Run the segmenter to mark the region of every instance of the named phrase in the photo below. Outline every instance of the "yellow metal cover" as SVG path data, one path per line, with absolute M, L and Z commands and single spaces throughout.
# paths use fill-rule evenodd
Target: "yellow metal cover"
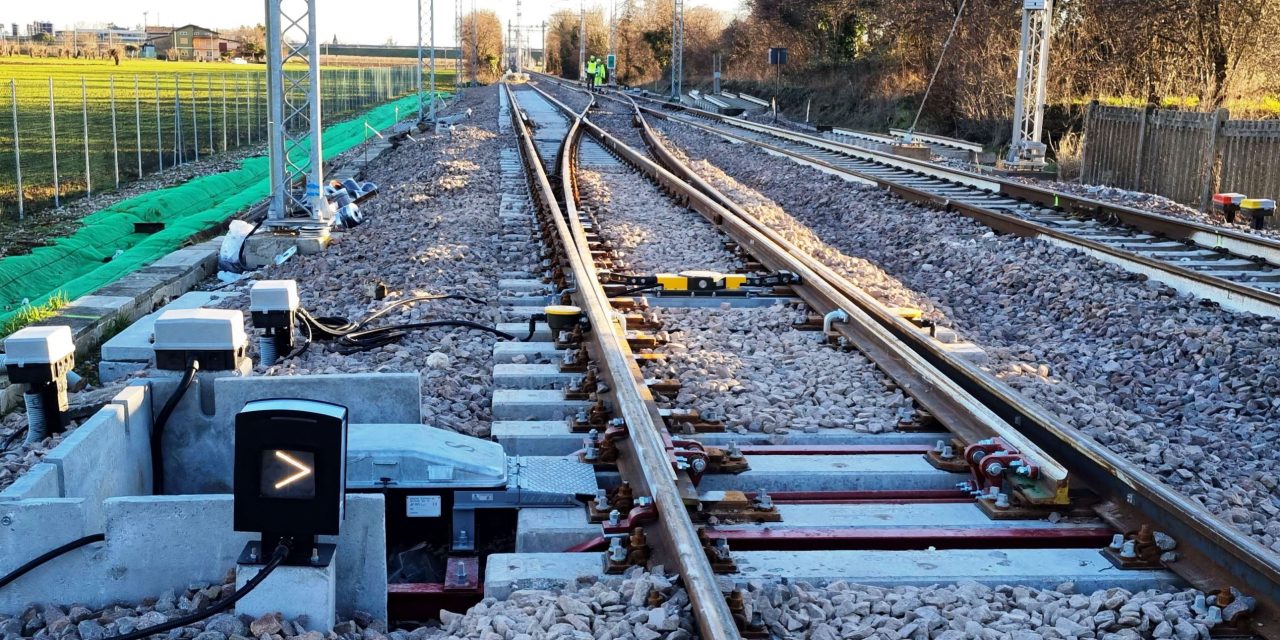
M 1239 206 L 1243 209 L 1275 209 L 1275 204 L 1274 200 L 1254 198 L 1242 200 Z
M 670 291 L 684 291 L 688 289 L 688 278 L 682 275 L 670 274 L 656 274 L 655 277 L 663 289 Z
M 725 274 L 723 277 L 724 288 L 732 290 L 740 288 L 746 282 L 747 278 L 745 275 L 739 274 Z
M 923 312 L 919 309 L 904 307 L 890 308 L 891 313 L 901 318 L 909 320 L 920 320 L 923 316 Z

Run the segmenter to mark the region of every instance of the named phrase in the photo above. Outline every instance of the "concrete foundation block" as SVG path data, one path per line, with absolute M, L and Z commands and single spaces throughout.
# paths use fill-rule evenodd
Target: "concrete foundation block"
M 564 389 L 577 384 L 583 378 L 583 374 L 577 373 L 562 373 L 558 364 L 496 364 L 493 369 L 493 379 L 495 388 L 511 390 L 522 389 Z
M 33 499 L 10 502 L 0 502 L 0 575 L 4 575 L 40 555 L 92 532 L 85 529 L 83 514 L 84 499 Z M 20 614 L 30 602 L 47 601 L 60 592 L 58 586 L 83 579 L 67 573 L 67 569 L 83 565 L 84 558 L 97 554 L 99 545 L 90 545 L 53 560 L 46 566 L 29 573 L 0 590 L 0 613 Z
M 111 404 L 121 407 L 125 414 L 126 458 L 129 462 L 129 469 L 121 472 L 125 476 L 131 473 L 133 477 L 125 477 L 123 481 L 137 489 L 136 493 L 140 495 L 149 495 L 153 493 L 151 466 L 151 447 L 150 438 L 154 415 L 149 386 L 143 383 L 129 385 L 123 389 L 112 399 Z
M 169 310 L 192 309 L 210 306 L 232 295 L 221 292 L 188 292 L 155 312 L 145 315 L 103 344 L 101 352 L 100 374 L 107 363 L 148 363 L 153 357 L 153 346 L 151 340 L 156 320 L 162 312 Z
M 972 363 L 977 364 L 986 364 L 989 359 L 987 354 L 984 350 L 973 343 L 969 342 L 959 342 L 951 344 L 943 343 L 940 345 L 948 352 Z
M 496 389 L 493 394 L 492 409 L 493 420 L 552 420 L 568 418 L 592 404 L 588 401 L 565 400 L 563 390 L 513 390 Z
M 544 294 L 549 290 L 549 285 L 538 279 L 504 279 L 499 281 L 498 286 L 499 290 L 519 293 Z
M 61 478 L 58 468 L 54 465 L 42 462 L 35 465 L 30 468 L 0 494 L 0 502 L 32 499 L 59 498 L 63 497 Z
M 306 630 L 327 633 L 336 625 L 336 562 L 331 562 L 324 568 L 291 566 L 279 566 L 253 590 L 236 603 L 235 612 L 240 615 L 248 615 L 256 618 L 266 614 L 278 612 L 288 619 L 306 616 Z M 238 565 L 236 569 L 236 587 L 240 588 L 260 572 L 261 566 Z
M 525 337 L 529 335 L 528 324 L 527 320 L 523 322 L 505 322 L 497 324 L 497 329 L 504 332 L 515 336 L 523 341 Z M 534 334 L 528 342 L 549 342 L 552 338 L 549 327 L 543 322 L 539 322 L 535 324 Z
M 243 251 L 244 260 L 249 268 L 254 269 L 270 264 L 274 264 L 276 257 L 292 247 L 297 247 L 299 253 L 306 255 L 323 252 L 331 242 L 331 235 L 318 238 L 308 237 L 300 237 L 290 234 L 275 234 L 265 230 L 254 234 L 245 239 Z
M 517 526 L 516 553 L 561 552 L 574 545 L 591 540 L 601 535 L 601 525 L 588 522 L 585 507 L 572 507 L 568 508 L 527 508 L 519 510 Z
M 496 342 L 493 347 L 493 357 L 495 364 L 510 364 L 518 356 L 523 356 L 525 363 L 551 362 L 558 363 L 563 360 L 564 350 L 555 347 L 554 343 L 548 342 Z
M 119 381 L 144 371 L 149 367 L 149 363 L 145 362 L 104 361 L 99 362 L 98 368 L 100 380 L 105 383 Z
M 216 385 L 219 414 L 235 415 L 248 401 L 273 398 L 296 398 L 339 403 L 347 407 L 349 423 L 374 424 L 421 423 L 421 388 L 420 375 L 416 373 L 353 373 L 328 375 L 276 376 L 219 379 Z
M 98 411 L 44 457 L 43 462 L 58 468 L 63 498 L 85 498 L 84 512 L 86 526 L 97 529 L 103 523 L 102 501 L 117 496 L 137 495 L 143 492 L 142 481 L 149 478 L 150 470 L 139 470 L 140 462 L 150 463 L 149 455 L 144 461 L 132 459 L 125 422 L 126 411 L 123 405 L 109 404 Z
M 491 423 L 491 435 L 504 449 L 508 455 L 532 456 L 561 456 L 573 453 L 581 448 L 584 434 L 571 434 L 566 420 L 504 420 Z

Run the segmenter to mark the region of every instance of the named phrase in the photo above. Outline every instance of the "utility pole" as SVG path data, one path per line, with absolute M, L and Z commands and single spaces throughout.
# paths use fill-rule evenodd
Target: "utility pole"
M 547 24 L 544 20 L 541 24 L 541 33 L 540 44 L 542 52 L 542 71 L 547 73 L 547 68 L 548 52 L 546 46 L 546 36 L 545 38 Z
M 1024 0 L 1011 142 L 1005 164 L 1011 168 L 1037 171 L 1045 166 L 1045 146 L 1041 141 L 1047 89 L 1046 88 L 1052 26 L 1053 0 Z
M 434 122 L 436 118 L 436 55 L 434 27 L 434 0 L 430 0 L 429 9 L 430 46 L 431 50 L 430 59 L 430 93 L 429 112 L 428 116 L 430 121 Z
M 512 38 L 512 24 L 510 20 L 508 20 L 507 36 L 504 49 L 505 53 L 504 67 L 507 71 L 511 71 L 513 69 L 512 60 L 512 51 L 513 47 Z
M 144 33 L 145 33 L 147 26 L 147 21 L 149 13 L 148 11 L 144 11 Z
M 473 61 L 471 79 L 472 85 L 478 85 L 479 46 L 478 39 L 478 16 L 476 12 L 475 0 L 471 0 L 471 6 L 473 49 Z
M 671 73 L 671 99 L 676 102 L 680 102 L 682 97 L 683 63 L 684 33 L 684 0 L 673 0 L 674 4 L 673 19 Z
M 515 26 L 516 48 L 516 73 L 519 74 L 523 65 L 523 46 L 522 41 L 523 37 L 522 14 L 522 0 L 516 0 L 516 21 Z
M 266 29 L 268 101 L 270 199 L 267 224 L 269 228 L 305 226 L 324 237 L 335 213 L 323 193 L 322 131 L 318 42 L 316 36 L 315 0 L 266 0 Z M 284 66 L 291 62 L 305 63 L 307 71 L 296 71 L 285 77 Z M 290 214 L 301 209 L 309 215 L 304 222 L 286 220 Z M 294 182 L 305 180 L 305 191 L 301 196 L 293 190 Z M 291 122 L 304 126 L 288 127 Z
M 585 45 L 586 41 L 585 20 L 585 3 L 582 3 L 580 10 L 579 41 L 579 81 L 586 81 L 586 73 L 585 68 L 586 60 Z
M 455 84 L 461 87 L 463 74 L 463 53 L 464 49 L 463 36 L 463 21 L 462 0 L 455 0 L 455 41 L 458 52 L 455 68 Z
M 418 121 L 423 122 L 426 110 L 423 89 L 424 53 L 423 46 L 423 32 L 424 26 L 422 0 L 417 0 L 417 47 L 416 51 L 417 67 L 417 72 L 415 76 L 415 87 L 418 98 Z

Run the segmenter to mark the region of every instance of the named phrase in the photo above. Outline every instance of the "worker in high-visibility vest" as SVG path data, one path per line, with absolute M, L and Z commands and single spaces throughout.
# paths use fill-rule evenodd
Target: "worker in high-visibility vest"
M 596 87 L 599 88 L 604 86 L 605 82 L 607 68 L 604 61 L 600 61 L 597 63 L 596 74 Z
M 594 88 L 595 77 L 596 73 L 597 63 L 596 57 L 593 55 L 587 60 L 585 78 L 589 88 Z

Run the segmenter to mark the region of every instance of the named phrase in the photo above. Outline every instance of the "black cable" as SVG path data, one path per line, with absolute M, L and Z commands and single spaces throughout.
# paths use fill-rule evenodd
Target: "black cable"
M 281 564 L 288 554 L 292 545 L 291 541 L 282 540 L 275 549 L 269 562 L 252 578 L 230 596 L 214 603 L 206 609 L 150 627 L 122 635 L 109 637 L 102 640 L 140 640 L 147 637 L 190 625 L 205 619 L 230 607 L 256 587 Z
M 105 539 L 105 534 L 99 533 L 83 537 L 60 546 L 41 555 L 26 563 L 0 578 L 0 588 L 4 587 L 23 575 L 45 563 L 70 551 Z
M 539 320 L 545 321 L 547 318 L 545 314 L 532 314 L 529 319 L 528 326 L 528 335 L 520 341 L 523 342 L 527 342 L 531 341 L 535 334 L 537 329 L 536 325 Z
M 454 326 L 470 328 L 487 332 L 506 340 L 516 341 L 515 336 L 486 325 L 466 320 L 446 319 L 380 327 L 346 334 L 336 339 L 339 353 L 353 353 L 387 345 L 406 335 L 414 330 L 439 327 Z
M 178 387 L 166 402 L 154 420 L 151 436 L 151 446 L 153 481 L 153 495 L 162 495 L 164 491 L 164 484 L 162 446 L 162 438 L 166 424 L 177 405 L 193 382 L 196 374 L 200 367 L 198 360 L 192 360 Z

